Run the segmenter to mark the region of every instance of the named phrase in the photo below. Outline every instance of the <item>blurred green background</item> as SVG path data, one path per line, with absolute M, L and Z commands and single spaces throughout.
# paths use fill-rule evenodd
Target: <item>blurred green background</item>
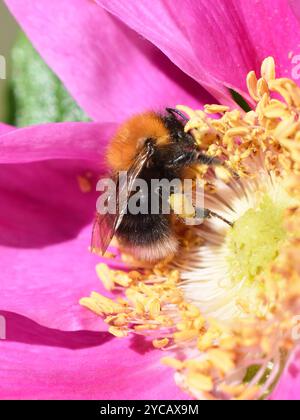
M 5 5 L 1 1 L 0 6 L 0 55 L 4 56 L 6 60 L 7 74 L 7 80 L 0 80 L 0 120 L 21 127 L 36 124 L 51 122 L 76 121 L 88 121 L 87 117 L 70 96 L 58 78 L 48 67 L 19 28 L 10 14 Z
M 10 15 L 2 1 L 0 1 L 0 55 L 4 56 L 6 60 L 7 74 L 8 79 L 4 80 L 0 79 L 0 117 L 1 121 L 2 121 L 8 118 L 8 107 L 7 98 L 8 82 L 11 72 L 11 68 L 10 51 L 15 40 L 17 35 L 18 28 L 14 20 Z

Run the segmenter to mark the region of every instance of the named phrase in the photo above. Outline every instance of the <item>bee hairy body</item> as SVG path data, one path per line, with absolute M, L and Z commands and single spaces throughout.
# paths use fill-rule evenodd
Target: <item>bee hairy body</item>
M 151 262 L 160 260 L 175 254 L 178 248 L 178 239 L 174 231 L 174 215 L 162 211 L 166 197 L 163 193 L 164 187 L 160 185 L 153 192 L 152 181 L 161 182 L 166 180 L 170 183 L 175 180 L 183 180 L 189 167 L 197 163 L 209 165 L 222 165 L 223 163 L 217 159 L 206 155 L 201 152 L 192 136 L 184 131 L 184 123 L 177 118 L 178 114 L 186 123 L 187 119 L 179 110 L 166 108 L 167 113 L 161 114 L 150 112 L 134 116 L 124 123 L 110 142 L 107 152 L 107 163 L 112 173 L 112 177 L 116 180 L 120 172 L 127 172 L 127 183 L 125 187 L 116 181 L 117 190 L 117 194 L 125 189 L 127 201 L 117 202 L 117 211 L 113 214 L 105 212 L 97 212 L 93 230 L 91 248 L 95 250 L 99 249 L 104 253 L 115 234 L 122 249 L 130 253 L 138 259 Z M 147 203 L 147 209 L 142 205 L 143 211 L 131 212 L 128 205 L 135 188 L 135 182 L 142 179 L 148 188 L 140 190 L 138 200 L 142 204 Z M 207 209 L 197 209 L 197 214 L 201 214 L 201 218 L 219 217 L 224 222 L 231 225 L 227 220 Z M 152 211 L 152 204 L 154 199 L 156 200 L 155 207 L 156 211 Z M 168 189 L 167 200 L 173 192 Z M 160 205 L 156 208 L 158 195 Z M 137 204 L 137 208 L 142 208 Z
M 183 170 L 194 156 L 195 146 L 193 138 L 185 133 L 183 124 L 173 115 L 161 115 L 151 112 L 133 117 L 122 125 L 111 142 L 107 154 L 108 164 L 114 172 L 125 171 L 129 169 L 139 151 L 146 141 L 152 143 L 154 151 L 150 161 L 140 172 L 139 178 L 147 182 L 148 188 L 148 209 L 151 209 L 151 203 L 153 199 L 151 192 L 151 180 L 156 179 L 160 181 L 164 179 L 171 181 L 182 177 Z M 152 214 L 149 210 L 147 214 L 132 214 L 128 211 L 124 216 L 116 234 L 121 247 L 139 259 L 152 261 L 159 260 L 175 253 L 178 248 L 178 240 L 174 233 L 172 216 L 167 214 Z M 182 160 L 185 155 L 186 163 Z
M 172 216 L 168 214 L 162 214 L 160 205 L 159 214 L 151 214 L 151 207 L 154 196 L 151 189 L 151 181 L 156 178 L 159 182 L 163 179 L 167 179 L 171 181 L 177 177 L 176 171 L 167 171 L 162 167 L 158 165 L 150 168 L 146 168 L 140 173 L 139 178 L 147 182 L 147 195 L 146 200 L 148 213 L 144 214 L 139 213 L 135 215 L 130 213 L 129 211 L 125 214 L 116 234 L 122 248 L 132 254 L 137 258 L 141 260 L 159 260 L 175 253 L 178 247 L 178 241 L 173 231 L 173 225 Z

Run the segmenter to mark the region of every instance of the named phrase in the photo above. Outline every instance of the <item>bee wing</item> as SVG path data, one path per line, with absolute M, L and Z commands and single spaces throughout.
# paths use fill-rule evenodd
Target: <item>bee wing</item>
M 111 227 L 114 223 L 113 216 L 108 214 L 104 215 L 97 213 L 95 219 L 93 227 L 92 234 L 91 247 L 92 251 L 100 251 L 104 254 L 112 239 L 113 235 Z
M 153 153 L 153 147 L 146 144 L 142 150 L 137 156 L 127 173 L 127 177 L 120 182 L 119 176 L 114 177 L 116 185 L 116 214 L 107 213 L 103 215 L 97 212 L 92 233 L 91 250 L 100 250 L 104 255 L 112 239 L 119 227 L 127 210 L 127 205 L 129 196 L 133 188 L 136 179 Z M 112 197 L 108 199 L 115 199 Z

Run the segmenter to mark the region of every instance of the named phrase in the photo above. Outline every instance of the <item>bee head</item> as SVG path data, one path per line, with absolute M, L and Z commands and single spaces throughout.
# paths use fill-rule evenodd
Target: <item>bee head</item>
M 175 168 L 179 169 L 184 167 L 192 163 L 196 159 L 197 155 L 197 150 L 193 144 L 182 143 L 178 142 L 173 142 L 159 147 L 158 146 L 153 156 L 153 161 L 155 165 L 162 166 L 166 168 Z
M 187 122 L 188 122 L 188 118 L 180 111 L 176 109 L 170 108 L 166 108 L 167 115 L 164 119 L 165 125 L 169 131 L 173 142 L 184 143 L 188 145 L 195 145 L 195 140 L 191 134 L 185 132 L 184 127 Z

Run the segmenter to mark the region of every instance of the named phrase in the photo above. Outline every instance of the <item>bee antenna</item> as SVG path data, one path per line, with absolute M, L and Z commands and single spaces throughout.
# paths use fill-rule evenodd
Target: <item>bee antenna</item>
M 231 227 L 235 226 L 233 225 L 235 224 L 231 222 L 226 219 L 218 214 L 210 210 L 206 209 L 204 209 L 204 217 L 208 219 L 213 217 L 217 218 L 227 224 Z
M 166 108 L 166 111 L 172 115 L 176 114 L 177 115 L 178 115 L 186 122 L 190 121 L 189 120 L 182 112 L 176 109 L 170 108 Z

